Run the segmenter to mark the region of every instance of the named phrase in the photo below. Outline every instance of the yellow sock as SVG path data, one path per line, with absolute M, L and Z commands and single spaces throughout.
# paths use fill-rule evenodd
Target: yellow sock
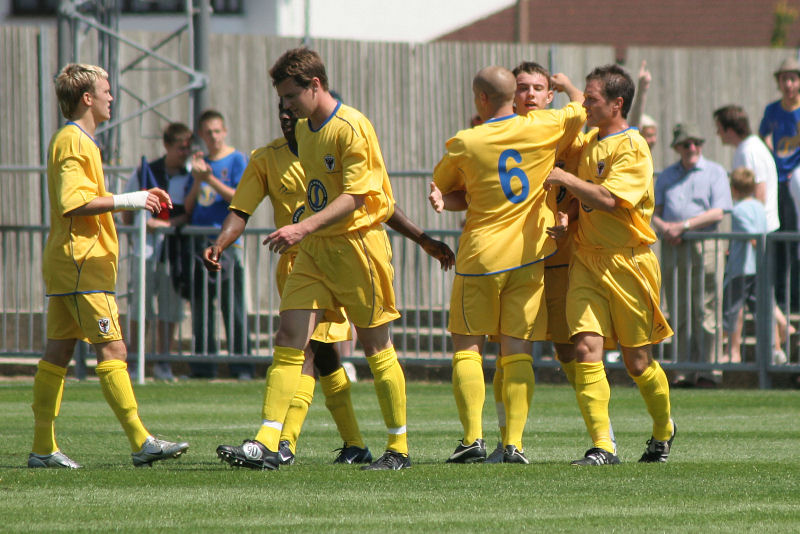
M 366 446 L 360 431 L 355 415 L 350 393 L 351 383 L 343 367 L 341 367 L 329 375 L 320 377 L 320 383 L 326 399 L 325 403 L 333 418 L 345 446 L 356 446 L 362 448 Z
M 34 380 L 32 409 L 34 414 L 34 436 L 32 450 L 35 454 L 44 455 L 52 454 L 58 450 L 55 438 L 54 423 L 55 419 L 58 415 L 63 392 L 64 382 L 67 369 L 42 360 L 38 364 L 38 369 Z
M 576 361 L 572 360 L 568 362 L 560 361 L 561 366 L 570 385 L 574 388 L 576 369 L 575 371 Z
M 305 356 L 303 350 L 288 347 L 276 346 L 274 350 L 273 361 L 268 370 L 266 380 L 266 385 L 262 410 L 262 424 L 255 439 L 272 451 L 277 451 L 284 421 L 292 399 L 297 391 Z
M 405 378 L 397 358 L 394 348 L 390 347 L 367 358 L 374 380 L 374 385 L 383 416 L 388 432 L 387 450 L 391 450 L 403 454 L 408 454 L 406 419 L 406 401 Z
M 506 431 L 506 417 L 505 406 L 503 402 L 502 383 L 503 385 L 503 372 L 500 363 L 501 358 L 498 356 L 496 363 L 496 368 L 493 380 L 493 396 L 494 398 L 500 436 L 500 441 L 505 443 Z
M 637 385 L 653 421 L 653 428 L 652 435 L 656 440 L 665 441 L 671 437 L 672 431 L 669 385 L 665 373 L 658 362 L 653 360 L 641 376 L 637 377 L 631 376 Z
M 503 370 L 503 398 L 506 409 L 506 437 L 503 445 L 515 445 L 519 450 L 523 450 L 522 436 L 527 419 L 534 390 L 535 382 L 534 372 L 532 366 L 532 356 L 527 354 L 515 354 L 502 357 L 501 363 Z
M 288 441 L 292 453 L 296 452 L 296 444 L 313 398 L 314 393 L 315 381 L 314 377 L 309 375 L 301 374 L 300 379 L 296 393 L 292 399 L 284 421 L 280 437 L 280 441 Z
M 126 362 L 119 360 L 108 360 L 97 364 L 96 370 L 105 399 L 114 412 L 121 424 L 128 438 L 133 452 L 138 452 L 150 434 L 143 425 L 139 417 L 137 404 L 128 372 Z
M 485 385 L 481 355 L 474 351 L 459 351 L 454 354 L 453 359 L 452 385 L 456 403 L 464 432 L 463 443 L 470 444 L 482 437 L 482 410 L 485 399 Z
M 594 446 L 616 454 L 615 446 L 610 435 L 610 422 L 608 408 L 610 397 L 610 389 L 602 362 L 590 363 L 581 363 L 575 362 L 575 381 L 574 385 L 577 401 Z

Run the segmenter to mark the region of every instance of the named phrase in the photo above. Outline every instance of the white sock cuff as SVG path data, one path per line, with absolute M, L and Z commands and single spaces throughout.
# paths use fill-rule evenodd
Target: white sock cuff
M 264 426 L 275 429 L 279 431 L 283 429 L 283 425 L 282 423 L 277 421 L 267 420 L 266 419 L 262 421 L 262 426 Z
M 401 435 L 407 433 L 407 429 L 406 425 L 402 425 L 404 426 L 394 428 L 390 428 L 387 430 L 390 435 Z

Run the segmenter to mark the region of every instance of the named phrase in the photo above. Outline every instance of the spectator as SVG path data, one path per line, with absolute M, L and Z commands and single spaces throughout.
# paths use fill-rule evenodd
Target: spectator
M 800 121 L 800 63 L 792 57 L 783 61 L 774 75 L 781 93 L 781 99 L 766 106 L 759 128 L 759 134 L 771 151 L 776 164 L 778 176 L 778 192 L 777 196 L 779 223 L 779 232 L 792 232 L 798 229 L 797 212 L 790 193 L 790 180 L 800 164 L 800 131 L 797 126 Z M 791 243 L 777 243 L 775 249 L 775 294 L 779 304 L 784 309 L 790 302 L 793 308 L 800 305 L 800 264 Z M 785 285 L 788 276 L 789 288 Z
M 755 240 L 732 240 L 725 272 L 723 309 L 724 317 L 724 331 L 728 334 L 727 357 L 731 363 L 741 362 L 741 348 L 744 304 L 754 313 L 756 308 L 756 259 Z M 732 231 L 754 234 L 766 234 L 768 226 L 766 212 L 762 203 L 754 197 L 756 185 L 754 172 L 746 167 L 737 167 L 730 175 L 731 194 L 735 203 L 732 212 Z M 777 363 L 786 363 L 786 357 L 780 346 L 779 336 L 775 335 L 774 342 L 773 361 Z
M 156 218 L 146 212 L 147 237 L 144 254 L 146 258 L 145 287 L 145 318 L 155 318 L 155 347 L 158 354 L 167 354 L 175 351 L 176 326 L 184 319 L 184 302 L 173 286 L 170 274 L 164 235 L 153 233 L 158 228 L 183 225 L 187 219 L 184 204 L 184 198 L 190 174 L 186 164 L 191 153 L 192 131 L 183 123 L 170 123 L 164 131 L 163 138 L 165 153 L 162 157 L 150 162 L 146 162 L 129 178 L 126 190 L 128 192 L 158 187 L 168 192 L 173 203 L 172 210 L 163 209 Z M 129 308 L 132 332 L 138 332 L 139 300 L 139 242 L 133 239 L 133 260 L 131 264 L 130 285 L 132 292 Z M 166 361 L 156 361 L 153 370 L 155 378 L 170 381 L 174 380 L 170 363 Z M 135 334 L 129 337 L 128 351 L 135 354 L 138 348 L 138 338 Z M 124 224 L 133 224 L 133 212 L 123 211 L 122 216 Z M 157 314 L 153 303 L 157 298 L 158 308 Z M 147 320 L 149 330 L 153 321 Z
M 222 256 L 220 260 L 225 267 L 220 275 L 209 278 L 200 260 L 195 262 L 192 307 L 192 317 L 195 352 L 199 354 L 217 354 L 216 313 L 217 290 L 226 332 L 228 350 L 231 355 L 249 354 L 251 347 L 246 328 L 246 314 L 244 292 L 245 281 L 241 240 L 237 240 Z M 226 143 L 227 131 L 222 114 L 215 110 L 205 110 L 198 120 L 199 134 L 206 146 L 207 154 L 195 153 L 192 158 L 192 182 L 186 201 L 186 210 L 191 213 L 191 225 L 221 227 L 228 213 L 228 208 L 247 163 L 247 157 Z M 217 365 L 213 363 L 191 363 L 190 367 L 192 378 L 214 378 L 217 374 Z M 252 364 L 229 364 L 230 374 L 242 380 L 251 380 L 254 370 Z M 195 249 L 197 256 L 213 243 L 217 235 L 205 236 Z
M 702 157 L 704 139 L 693 124 L 683 123 L 674 128 L 671 146 L 680 155 L 680 160 L 663 171 L 655 185 L 655 213 L 652 224 L 662 237 L 662 264 L 664 283 L 664 292 L 674 328 L 679 357 L 684 361 L 699 362 L 711 362 L 716 359 L 717 351 L 721 346 L 721 336 L 717 326 L 720 313 L 724 250 L 713 239 L 683 240 L 682 236 L 686 231 L 715 232 L 725 213 L 731 211 L 732 203 L 726 172 L 722 166 Z M 692 379 L 682 374 L 675 378 L 675 386 L 715 386 L 720 374 L 698 373 Z M 688 280 L 691 275 L 691 296 L 687 302 L 686 293 L 675 286 L 678 281 Z M 689 335 L 689 346 L 681 339 Z
M 780 225 L 778 206 L 778 176 L 775 162 L 769 150 L 762 140 L 751 132 L 748 116 L 740 106 L 730 105 L 715 110 L 714 115 L 718 134 L 723 143 L 735 147 L 732 168 L 746 168 L 753 172 L 755 181 L 754 196 L 764 205 L 767 221 L 767 232 L 773 232 L 779 229 Z M 775 306 L 774 313 L 778 334 L 777 339 L 782 345 L 790 334 L 794 333 L 794 329 L 788 322 L 781 309 Z
M 631 109 L 629 122 L 630 126 L 637 127 L 651 150 L 651 152 L 657 141 L 657 123 L 652 117 L 644 113 L 645 104 L 650 84 L 652 80 L 652 75 L 648 69 L 646 60 L 643 60 L 640 67 L 636 94 Z

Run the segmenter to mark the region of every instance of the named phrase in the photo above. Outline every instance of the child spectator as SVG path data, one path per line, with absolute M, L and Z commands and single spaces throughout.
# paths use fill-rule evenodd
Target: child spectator
M 730 242 L 729 255 L 724 277 L 723 322 L 724 331 L 728 336 L 727 355 L 731 363 L 741 362 L 741 348 L 744 304 L 754 313 L 756 302 L 756 240 L 734 239 Z M 766 234 L 767 228 L 766 213 L 763 204 L 755 198 L 755 174 L 749 169 L 742 166 L 732 171 L 730 175 L 731 196 L 734 201 L 734 207 L 732 211 L 732 231 L 753 234 Z M 773 360 L 777 362 L 785 361 L 786 357 L 779 345 L 779 339 L 776 334 L 775 339 L 776 344 Z

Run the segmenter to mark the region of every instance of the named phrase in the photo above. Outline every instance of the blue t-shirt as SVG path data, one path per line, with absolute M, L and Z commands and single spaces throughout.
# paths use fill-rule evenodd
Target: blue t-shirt
M 773 147 L 772 153 L 776 163 L 779 182 L 784 182 L 792 171 L 800 165 L 800 130 L 797 126 L 800 122 L 800 108 L 793 111 L 786 111 L 782 106 L 780 100 L 767 105 L 759 129 L 759 136 L 764 137 L 771 134 Z
M 732 211 L 732 232 L 738 232 L 762 234 L 767 233 L 767 224 L 766 213 L 762 203 L 755 198 L 751 197 L 736 203 Z M 756 274 L 756 251 L 749 239 L 731 239 L 730 244 L 728 261 L 726 266 L 725 279 L 729 280 L 737 276 L 752 275 Z
M 659 175 L 654 187 L 655 201 L 655 207 L 662 206 L 663 210 L 661 217 L 664 221 L 671 222 L 683 221 L 701 214 L 711 209 L 718 208 L 728 213 L 732 208 L 732 203 L 727 173 L 721 165 L 700 157 L 695 167 L 686 171 L 679 161 L 663 170 Z M 718 225 L 714 224 L 698 230 L 711 232 L 716 230 Z
M 196 225 L 221 227 L 224 220 L 227 216 L 229 203 L 212 187 L 206 183 L 201 183 L 195 206 L 192 213 L 191 224 Z M 211 168 L 212 174 L 229 187 L 236 188 L 247 165 L 247 159 L 245 155 L 237 150 L 218 160 L 205 159 Z M 187 191 L 193 186 L 193 179 L 187 185 Z
M 192 212 L 191 225 L 221 227 L 229 212 L 229 203 L 212 187 L 206 183 L 201 183 L 195 205 Z M 206 156 L 205 160 L 211 168 L 212 174 L 229 187 L 236 188 L 247 165 L 247 157 L 239 151 L 235 151 L 219 160 L 210 160 Z M 193 178 L 187 184 L 187 194 L 193 184 Z M 234 244 L 242 245 L 241 236 Z

